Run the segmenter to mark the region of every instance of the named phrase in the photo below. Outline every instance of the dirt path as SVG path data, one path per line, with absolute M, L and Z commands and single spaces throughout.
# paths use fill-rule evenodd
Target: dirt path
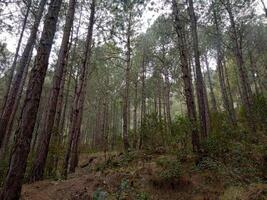
M 70 199 L 74 200 L 77 199 L 91 199 L 93 193 L 96 189 L 99 185 L 100 187 L 101 182 L 99 178 L 91 175 L 85 175 L 78 177 L 69 179 L 64 181 L 49 181 L 47 180 L 23 186 L 22 195 L 22 199 L 25 200 L 49 200 Z

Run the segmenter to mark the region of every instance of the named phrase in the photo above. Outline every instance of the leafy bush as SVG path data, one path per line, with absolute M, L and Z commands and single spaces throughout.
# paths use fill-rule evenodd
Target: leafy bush
M 169 134 L 165 134 L 166 129 L 166 125 L 163 120 L 158 117 L 157 113 L 153 113 L 145 116 L 144 124 L 141 126 L 139 131 L 143 138 L 143 147 L 147 149 L 152 148 L 156 146 L 163 146 L 165 145 L 166 137 Z
M 171 160 L 163 158 L 157 161 L 157 164 L 162 167 L 162 169 L 159 174 L 160 176 L 161 177 L 165 179 L 176 179 L 180 178 L 181 174 L 181 165 L 180 161 L 176 160 Z
M 149 200 L 149 195 L 148 194 L 144 192 L 141 192 L 137 194 L 136 199 L 137 200 Z
M 202 147 L 205 155 L 214 158 L 219 157 L 225 155 L 228 151 L 229 153 L 229 149 L 231 145 L 231 144 L 229 141 L 228 136 L 224 134 L 215 134 L 213 135 L 212 135 L 208 138 L 202 143 Z
M 266 129 L 267 127 L 267 105 L 266 98 L 261 94 L 257 95 L 254 95 L 253 100 L 252 111 L 253 109 L 253 117 L 256 124 L 256 125 L 262 129 Z M 239 117 L 241 121 L 242 122 L 247 126 L 246 116 L 245 113 L 245 109 L 242 105 L 239 111 Z
M 265 128 L 267 128 L 267 107 L 266 98 L 261 94 L 259 95 L 255 95 L 253 99 L 253 109 L 255 118 L 259 125 Z
M 207 169 L 217 171 L 221 168 L 221 163 L 220 163 L 213 159 L 208 157 L 204 157 L 198 164 L 197 167 L 202 170 L 203 169 Z
M 97 188 L 97 189 L 94 193 L 93 191 L 93 195 L 92 199 L 95 200 L 103 200 L 107 199 L 108 194 L 109 193 L 105 191 L 101 188 Z
M 185 117 L 177 115 L 174 119 L 172 123 L 171 128 L 172 139 L 171 141 L 176 143 L 180 143 L 183 149 L 185 149 L 188 142 L 189 143 L 190 143 L 189 140 L 191 134 L 192 128 L 193 125 L 191 123 L 187 117 Z

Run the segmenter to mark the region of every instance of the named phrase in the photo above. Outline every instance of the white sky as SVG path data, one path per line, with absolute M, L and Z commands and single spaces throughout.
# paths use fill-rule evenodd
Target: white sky
M 156 4 L 156 9 L 150 10 L 147 8 L 144 13 L 142 19 L 141 24 L 141 32 L 145 32 L 146 31 L 148 27 L 150 27 L 157 18 L 158 17 L 163 14 L 166 13 L 170 13 L 171 11 L 170 6 L 165 5 L 165 0 L 152 0 L 153 3 L 154 1 L 154 7 Z M 0 33 L 0 41 L 8 43 L 7 44 L 7 46 L 8 50 L 14 53 L 15 51 L 18 39 L 19 36 L 19 31 L 15 31 L 18 32 L 18 33 L 12 33 L 12 34 L 4 32 Z M 256 2 L 256 6 L 257 14 L 259 14 L 259 15 L 264 13 L 262 5 L 260 2 L 260 0 L 259 0 Z M 5 12 L 12 12 L 15 8 L 11 6 L 10 5 L 8 9 L 5 9 Z M 267 0 L 263 0 L 266 4 L 267 6 Z M 24 37 L 24 43 L 26 39 Z

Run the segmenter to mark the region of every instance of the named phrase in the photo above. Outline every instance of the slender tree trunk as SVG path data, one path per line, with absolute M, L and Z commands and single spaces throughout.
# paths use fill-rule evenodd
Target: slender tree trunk
M 260 88 L 257 83 L 257 80 L 256 75 L 258 75 L 256 68 L 256 63 L 254 63 L 253 54 L 252 52 L 249 52 L 250 68 L 250 69 L 252 76 L 254 86 L 256 95 L 259 95 L 260 93 Z
M 57 147 L 58 149 L 63 143 L 63 134 L 64 124 L 66 112 L 67 101 L 64 105 L 64 92 L 65 80 L 67 71 L 67 67 L 65 67 L 62 78 L 60 88 L 57 105 L 55 117 L 52 131 L 52 141 L 54 140 Z M 54 163 L 54 170 L 57 171 L 58 167 L 59 155 L 58 153 L 55 154 L 52 160 L 52 163 Z M 70 54 L 67 54 L 65 63 L 68 63 L 69 55 Z M 68 52 L 70 51 L 71 47 L 72 40 L 71 39 Z M 68 92 L 67 90 L 66 99 L 65 98 L 66 102 L 68 98 Z M 71 73 L 73 72 L 68 72 Z M 54 139 L 53 137 L 54 135 Z
M 167 70 L 167 68 L 164 72 L 165 80 L 165 95 L 164 99 L 165 97 L 166 113 L 168 128 L 169 129 L 168 132 L 170 130 L 171 120 L 171 113 L 170 98 L 170 92 L 171 86 L 169 78 L 169 74 Z
M 198 39 L 197 28 L 197 20 L 195 15 L 193 1 L 189 0 L 189 9 L 188 7 L 190 17 L 191 27 L 192 36 L 193 48 L 195 62 L 196 74 L 196 88 L 198 104 L 199 115 L 200 121 L 201 133 L 202 139 L 206 139 L 208 135 L 208 131 L 209 129 L 208 124 L 209 124 L 208 120 L 209 116 L 207 114 L 208 107 L 206 106 L 205 99 L 205 87 L 202 74 L 200 62 L 200 56 Z
M 169 82 L 167 83 L 165 84 L 167 84 L 166 99 L 166 106 L 167 120 L 169 125 L 169 129 L 170 128 L 172 120 L 171 117 L 171 107 L 170 92 L 170 88 L 171 86 Z
M 71 123 L 70 122 L 69 137 L 73 139 L 69 140 L 68 148 L 65 159 L 65 167 L 68 166 L 69 160 L 70 158 L 70 172 L 74 172 L 75 170 L 76 161 L 75 157 L 77 157 L 78 151 L 78 144 L 80 135 L 80 131 L 82 120 L 83 109 L 84 101 L 86 93 L 86 89 L 89 72 L 89 68 L 90 64 L 92 47 L 92 42 L 93 28 L 95 20 L 95 8 L 96 4 L 95 0 L 92 0 L 91 7 L 91 11 L 89 21 L 88 31 L 87 35 L 85 52 L 84 55 L 82 63 L 77 91 L 75 92 L 75 96 L 74 98 Z
M 220 30 L 218 16 L 216 9 L 215 7 L 213 10 L 214 21 L 216 30 L 217 46 L 216 44 L 217 58 L 217 69 L 219 77 L 219 80 L 222 97 L 224 107 L 227 112 L 228 116 L 230 122 L 235 126 L 237 125 L 235 113 L 234 109 L 231 109 L 231 105 L 233 105 L 233 104 L 230 100 L 231 91 L 229 89 L 227 93 L 226 81 L 225 83 L 226 72 L 225 74 L 224 72 L 223 59 L 222 40 L 221 32 Z M 229 96 L 228 94 L 229 92 Z
M 141 129 L 140 134 L 139 149 L 141 149 L 143 145 L 143 136 L 144 138 L 143 129 L 145 121 L 146 113 L 146 96 L 145 89 L 146 85 L 145 84 L 146 74 L 145 59 L 143 54 L 143 56 L 141 66 L 142 73 L 141 80 L 141 111 Z
M 231 118 L 233 121 L 233 125 L 236 126 L 237 126 L 237 120 L 235 110 L 233 97 L 230 83 L 229 79 L 229 75 L 227 74 L 229 74 L 227 70 L 226 64 L 224 62 L 223 69 L 226 81 L 226 90 L 229 97 L 229 101 L 230 107 Z
M 80 27 L 81 23 L 82 11 L 82 6 L 81 8 L 78 25 L 76 31 L 76 37 L 73 48 L 71 58 L 70 65 L 69 63 L 70 68 L 67 85 L 67 89 L 64 102 L 64 105 L 60 122 L 58 123 L 61 123 L 57 126 L 57 122 L 55 122 L 55 125 L 58 127 L 59 131 L 59 132 L 63 134 L 63 132 L 65 124 L 66 117 L 67 107 L 69 103 L 70 93 L 70 89 L 72 77 L 72 75 L 74 71 L 74 63 L 76 59 L 77 54 L 76 52 L 79 35 Z M 75 91 L 77 87 L 77 82 L 75 85 Z
M 160 120 L 162 120 L 162 81 L 161 77 L 158 81 L 158 115 Z
M 15 119 L 16 114 L 18 109 L 21 97 L 22 97 L 23 89 L 25 85 L 28 73 L 28 69 L 30 64 L 31 59 L 31 55 L 29 58 L 28 64 L 25 69 L 23 76 L 22 82 L 19 89 L 15 103 L 14 108 L 12 111 L 10 120 L 7 127 L 7 131 L 6 138 L 5 138 L 3 146 L 0 149 L 0 160 L 5 157 L 8 151 L 10 139 L 12 134 L 12 130 Z
M 48 0 L 41 0 L 36 16 L 36 18 L 29 37 L 18 66 L 17 71 L 11 85 L 6 102 L 6 104 L 4 108 L 3 109 L 0 120 L 0 148 L 1 146 L 4 138 L 6 134 L 7 128 L 8 123 L 9 123 L 12 112 L 10 111 L 14 110 L 14 107 L 17 95 L 19 91 L 19 90 L 25 69 L 28 63 L 29 57 L 31 54 L 32 46 L 33 48 L 37 35 L 38 28 L 41 20 L 45 5 L 47 1 Z
M 138 100 L 138 76 L 137 78 L 134 85 L 134 110 L 133 123 L 134 137 L 133 144 L 133 148 L 136 148 L 137 146 L 138 139 L 137 132 L 137 116 Z
M 128 125 L 129 117 L 129 93 L 130 77 L 131 59 L 131 15 L 130 13 L 128 21 L 127 36 L 127 42 L 126 46 L 127 50 L 126 55 L 126 63 L 125 82 L 124 100 L 123 105 L 123 136 L 124 150 L 127 151 L 129 150 L 130 146 L 128 139 L 128 133 L 129 129 Z
M 185 34 L 184 25 L 180 18 L 178 6 L 176 0 L 172 0 L 172 5 L 175 29 L 178 37 L 178 44 L 180 56 L 182 72 L 183 76 L 182 76 L 184 84 L 184 92 L 186 97 L 187 113 L 192 126 L 192 141 L 193 151 L 200 151 L 200 147 L 198 131 L 197 126 L 196 110 L 193 92 L 193 89 L 192 80 L 190 67 L 188 63 L 188 55 L 185 37 Z
M 37 51 L 37 55 L 35 60 L 35 64 L 32 70 L 30 75 L 28 87 L 26 93 L 26 98 L 24 102 L 23 107 L 21 114 L 20 123 L 16 133 L 17 138 L 16 139 L 14 148 L 12 152 L 7 175 L 4 184 L 0 200 L 19 199 L 21 190 L 22 182 L 26 168 L 28 153 L 29 155 L 31 141 L 37 114 L 44 81 L 48 65 L 48 61 L 56 29 L 57 22 L 62 0 L 51 0 L 49 8 L 44 24 L 44 28 L 42 34 L 40 43 Z
M 59 55 L 55 69 L 54 77 L 53 78 L 52 89 L 49 96 L 49 100 L 47 109 L 45 111 L 44 120 L 44 124 L 43 129 L 40 130 L 40 138 L 37 151 L 32 170 L 30 177 L 30 182 L 34 182 L 42 179 L 49 147 L 50 140 L 54 123 L 60 90 L 60 86 L 63 81 L 64 83 L 63 73 L 64 75 L 64 69 L 66 66 L 66 57 L 68 53 L 68 48 L 71 31 L 73 25 L 74 17 L 75 10 L 76 0 L 69 0 L 69 6 L 65 24 L 63 36 L 59 53 Z
M 30 1 L 29 0 L 29 5 L 25 5 L 27 6 L 26 14 L 25 14 L 22 26 L 22 29 L 19 38 L 15 53 L 13 62 L 10 69 L 10 75 L 8 76 L 7 87 L 6 94 L 5 92 L 3 103 L 2 111 L 3 111 L 6 105 L 6 102 L 9 95 L 9 93 L 11 86 L 14 75 L 17 62 L 17 59 L 19 55 L 19 52 L 22 40 L 26 26 L 32 2 Z M 1 143 L 0 145 L 1 147 Z
M 208 59 L 207 54 L 207 52 L 204 56 L 206 67 L 207 71 L 208 81 L 210 89 L 210 95 L 212 107 L 212 111 L 214 112 L 218 112 L 218 109 L 216 100 L 214 92 L 213 85 L 211 77 L 211 73 L 210 71 Z
M 253 104 L 252 99 L 252 92 L 249 83 L 248 77 L 243 58 L 241 43 L 238 38 L 238 35 L 236 25 L 229 0 L 224 4 L 228 13 L 230 20 L 231 27 L 232 31 L 232 37 L 234 48 L 234 52 L 238 69 L 240 81 L 241 81 L 241 100 L 243 105 L 245 109 L 246 118 L 250 128 L 255 131 L 256 129 L 255 122 L 253 117 L 252 104 Z

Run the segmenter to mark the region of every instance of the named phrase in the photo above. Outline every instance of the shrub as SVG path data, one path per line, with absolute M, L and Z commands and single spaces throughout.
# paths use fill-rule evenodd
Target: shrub
M 158 159 L 157 163 L 162 169 L 159 174 L 160 176 L 161 177 L 165 179 L 176 179 L 180 178 L 181 174 L 181 164 L 179 160 L 171 160 L 164 158 L 163 158 L 159 160 Z
M 183 149 L 185 149 L 190 137 L 191 132 L 192 128 L 193 125 L 192 125 L 187 117 L 185 117 L 177 115 L 174 119 L 171 126 L 172 142 L 179 143 L 180 143 Z
M 101 188 L 97 188 L 97 189 L 94 193 L 93 191 L 93 195 L 92 199 L 95 200 L 103 200 L 107 199 L 108 194 L 109 193 L 105 191 Z
M 143 146 L 147 149 L 157 146 L 163 146 L 165 145 L 166 137 L 167 134 L 165 134 L 166 129 L 166 125 L 163 120 L 158 117 L 157 113 L 153 113 L 145 116 L 144 124 L 141 126 L 139 131 L 143 138 Z
M 220 157 L 224 155 L 228 152 L 229 152 L 229 147 L 230 149 L 231 144 L 229 141 L 228 136 L 224 134 L 215 134 L 213 135 L 212 135 L 208 138 L 202 143 L 202 147 L 205 155 L 211 157 L 211 158 L 215 158 Z

